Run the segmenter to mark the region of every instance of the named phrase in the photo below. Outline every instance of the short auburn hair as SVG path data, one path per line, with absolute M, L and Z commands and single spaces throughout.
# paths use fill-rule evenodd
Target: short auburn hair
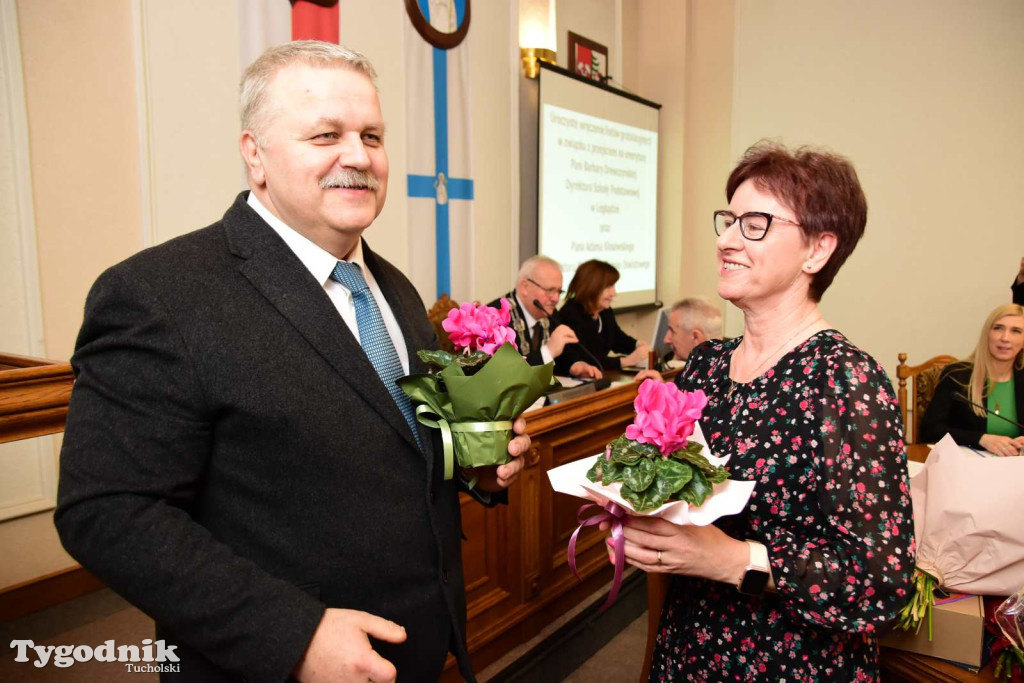
M 620 277 L 619 271 L 611 264 L 598 260 L 589 260 L 578 266 L 568 286 L 567 293 L 567 299 L 575 299 L 588 314 L 594 314 L 597 310 L 597 303 L 603 291 L 617 282 Z
M 867 215 L 867 202 L 852 163 L 840 155 L 803 146 L 792 152 L 782 145 L 768 141 L 761 141 L 748 149 L 730 175 L 726 187 L 726 197 L 730 202 L 737 189 L 747 180 L 752 180 L 758 189 L 771 194 L 792 209 L 805 237 L 810 238 L 829 232 L 836 236 L 836 248 L 826 264 L 812 279 L 809 295 L 817 302 L 831 284 L 837 272 L 853 251 L 865 230 Z

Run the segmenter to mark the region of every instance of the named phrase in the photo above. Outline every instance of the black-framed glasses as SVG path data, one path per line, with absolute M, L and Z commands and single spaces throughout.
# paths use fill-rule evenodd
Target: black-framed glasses
M 564 292 L 564 289 L 559 288 L 555 287 L 545 287 L 541 285 L 535 281 L 531 278 L 525 278 L 531 283 L 543 291 L 547 294 L 552 296 L 557 295 L 560 297 Z
M 741 234 L 745 239 L 752 241 L 760 241 L 765 237 L 773 221 L 788 223 L 799 227 L 800 224 L 792 220 L 764 212 L 748 212 L 738 216 L 727 210 L 714 211 L 714 227 L 716 235 L 720 236 L 738 221 Z

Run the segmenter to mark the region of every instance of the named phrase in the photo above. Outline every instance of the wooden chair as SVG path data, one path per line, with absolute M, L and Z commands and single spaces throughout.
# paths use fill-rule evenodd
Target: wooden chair
M 440 348 L 449 352 L 454 353 L 455 349 L 442 325 L 442 321 L 445 320 L 450 310 L 459 307 L 459 303 L 451 299 L 447 293 L 442 293 L 441 297 L 435 302 L 428 312 L 428 318 L 438 338 Z
M 918 443 L 919 437 L 919 423 L 932 399 L 937 385 L 940 372 L 947 365 L 958 360 L 954 356 L 944 355 L 936 356 L 919 365 L 911 366 L 906 365 L 907 353 L 899 353 L 897 370 L 898 386 L 897 393 L 905 431 L 905 442 L 909 444 Z M 907 379 L 912 380 L 911 384 L 913 396 L 908 402 Z

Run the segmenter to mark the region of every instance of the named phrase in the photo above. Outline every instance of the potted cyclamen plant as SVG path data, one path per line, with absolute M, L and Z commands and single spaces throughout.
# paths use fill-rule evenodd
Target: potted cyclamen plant
M 608 444 L 603 458 L 598 458 L 587 474 L 589 480 L 607 486 L 621 481 L 620 495 L 639 513 L 653 510 L 672 500 L 680 500 L 699 507 L 711 493 L 713 485 L 724 482 L 728 475 L 724 467 L 712 464 L 702 453 L 702 445 L 689 439 L 707 401 L 704 391 L 687 392 L 679 390 L 674 384 L 645 380 L 639 388 L 634 404 L 636 419 L 625 429 L 625 434 Z
M 555 491 L 595 501 L 579 507 L 577 518 L 581 524 L 570 537 L 567 552 L 568 565 L 576 577 L 576 541 L 583 528 L 608 523 L 615 560 L 613 582 L 603 610 L 615 601 L 624 571 L 624 548 L 623 519 L 627 516 L 659 517 L 675 524 L 707 525 L 724 515 L 735 514 L 745 509 L 755 482 L 731 481 L 724 466 L 728 459 L 704 452 L 703 436 L 695 433 L 707 399 L 703 391 L 683 392 L 674 384 L 647 379 L 639 387 L 634 403 L 636 416 L 623 435 L 607 444 L 603 453 L 558 467 L 547 473 Z
M 452 479 L 456 460 L 461 468 L 471 468 L 503 464 L 509 461 L 507 446 L 513 436 L 512 421 L 553 386 L 553 365 L 530 366 L 517 351 L 515 331 L 509 326 L 511 306 L 506 299 L 501 299 L 501 310 L 469 302 L 451 310 L 442 324 L 456 350 L 455 354 L 442 350 L 419 350 L 418 357 L 438 370 L 434 373 L 409 375 L 398 380 L 399 385 L 416 406 L 417 419 L 423 424 L 440 430 L 443 442 L 445 479 Z

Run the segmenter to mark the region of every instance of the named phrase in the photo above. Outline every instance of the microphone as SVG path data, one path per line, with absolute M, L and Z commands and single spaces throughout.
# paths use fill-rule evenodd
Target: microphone
M 548 314 L 544 307 L 538 299 L 534 299 L 532 302 L 537 309 L 544 312 L 547 318 L 553 326 L 557 327 L 561 323 L 560 320 L 560 315 L 559 317 L 556 310 Z
M 560 320 L 555 312 L 549 313 L 546 310 L 538 299 L 534 299 L 532 302 L 537 309 L 547 313 L 547 317 L 551 324 L 556 327 L 560 324 Z M 573 344 L 578 345 L 588 358 L 588 359 L 592 361 L 594 366 L 600 370 L 603 370 L 602 364 L 596 357 L 583 343 L 578 341 Z
M 997 417 L 1018 427 L 1022 434 L 1024 434 L 1024 425 L 1008 418 L 994 411 L 990 410 L 986 407 L 970 401 L 967 397 L 959 393 L 954 393 L 953 397 L 962 402 L 974 407 L 979 408 L 988 414 Z

